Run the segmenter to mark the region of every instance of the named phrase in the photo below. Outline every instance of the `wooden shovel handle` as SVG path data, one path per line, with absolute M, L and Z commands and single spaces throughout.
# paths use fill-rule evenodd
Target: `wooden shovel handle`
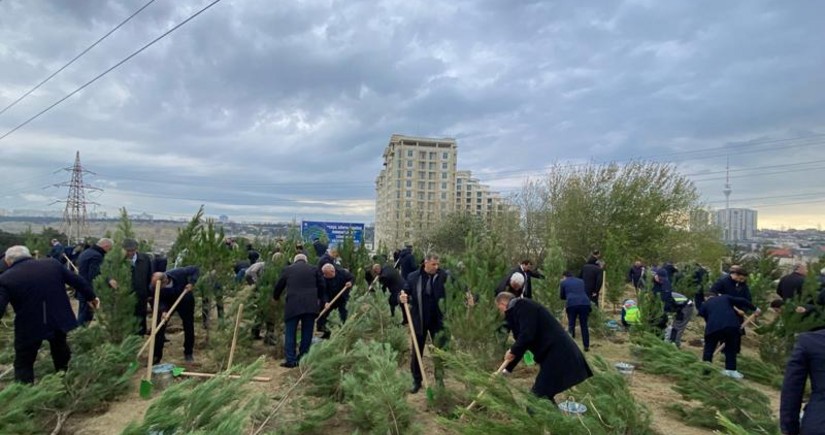
M 154 340 L 158 330 L 160 330 L 168 321 L 171 317 L 172 314 L 184 297 L 190 290 L 184 289 L 183 293 L 177 299 L 169 310 L 165 313 L 163 318 L 159 324 L 157 324 L 157 328 L 153 327 L 151 331 L 150 336 L 144 343 L 137 355 L 138 359 L 150 344 L 153 346 Z M 155 325 L 156 321 L 159 296 L 157 291 L 153 302 L 155 307 L 152 324 Z
M 475 400 L 474 400 L 465 408 L 465 412 L 471 410 L 486 391 L 484 388 L 477 396 Z M 495 376 L 503 372 L 510 363 L 510 362 L 505 360 L 499 367 L 491 376 Z
M 408 303 L 402 303 L 407 317 L 407 320 L 414 349 L 416 354 L 417 360 L 422 377 L 423 384 L 426 390 L 429 388 L 427 377 L 425 372 L 420 349 L 418 341 L 416 336 L 410 311 Z
M 234 329 L 233 337 L 227 364 L 227 371 L 231 369 L 233 363 L 234 355 L 236 347 L 240 323 L 244 306 L 242 302 L 239 306 Z
M 203 373 L 195 372 L 183 372 L 179 375 L 183 376 L 203 378 L 213 378 L 219 376 L 218 374 Z M 251 380 L 258 382 L 269 382 L 273 379 L 270 377 L 252 377 Z M 231 379 L 238 379 L 242 377 L 239 375 L 228 375 L 227 377 Z
M 157 320 L 159 305 L 159 299 L 161 287 L 161 280 L 157 280 L 156 282 L 153 305 L 152 325 L 151 334 L 144 347 L 149 346 L 149 353 L 147 367 L 146 380 L 151 381 L 153 361 L 154 357 L 154 349 L 155 337 L 157 329 Z M 141 355 L 138 352 L 138 357 Z
M 343 293 L 351 287 L 344 286 L 329 303 L 329 305 L 322 310 L 320 314 L 316 317 L 316 321 L 326 314 L 332 307 L 337 300 L 343 295 Z

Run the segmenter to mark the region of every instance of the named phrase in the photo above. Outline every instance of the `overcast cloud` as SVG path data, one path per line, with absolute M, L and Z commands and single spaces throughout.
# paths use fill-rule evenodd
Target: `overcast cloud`
M 760 211 L 760 226 L 816 226 L 825 212 L 825 52 L 822 48 L 824 3 L 817 1 L 557 1 L 478 0 L 429 2 L 408 0 L 306 1 L 225 0 L 93 85 L 0 142 L 2 209 L 47 209 L 52 198 L 65 197 L 65 190 L 41 188 L 69 176 L 52 172 L 72 163 L 76 149 L 87 167 L 98 174 L 87 180 L 106 190 L 92 195 L 105 211 L 122 207 L 163 217 L 189 216 L 203 203 L 210 215 L 226 214 L 239 220 L 321 219 L 372 222 L 374 209 L 374 180 L 381 167 L 381 154 L 392 133 L 457 138 L 460 169 L 469 169 L 501 191 L 516 189 L 524 178 L 555 162 L 605 161 L 644 158 L 675 162 L 694 179 L 708 204 L 721 207 L 725 159 L 730 154 L 734 206 L 752 206 Z M 143 5 L 144 0 L 106 1 L 8 0 L 0 1 L 0 109 L 5 106 Z M 0 116 L 0 136 L 207 4 L 207 0 L 159 0 L 26 100 Z

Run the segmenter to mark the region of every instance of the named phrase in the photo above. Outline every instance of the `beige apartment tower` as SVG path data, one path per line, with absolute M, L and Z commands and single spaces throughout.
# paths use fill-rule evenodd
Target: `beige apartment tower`
M 403 243 L 416 240 L 447 214 L 457 211 L 462 211 L 485 216 L 492 212 L 502 210 L 503 203 L 498 195 L 472 176 L 471 171 L 457 171 L 457 145 L 455 139 L 447 138 L 441 139 L 396 135 L 392 136 L 383 154 L 384 166 L 376 180 L 376 202 L 375 247 L 383 246 L 391 251 L 400 247 Z

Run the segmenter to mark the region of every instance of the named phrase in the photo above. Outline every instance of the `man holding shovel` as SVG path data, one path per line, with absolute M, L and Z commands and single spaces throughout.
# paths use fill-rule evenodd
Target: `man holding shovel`
M 156 322 L 160 323 L 162 318 L 172 313 L 167 313 L 177 300 L 182 297 L 175 311 L 182 321 L 184 332 L 184 357 L 186 362 L 194 362 L 193 353 L 195 339 L 194 324 L 195 299 L 192 293 L 193 287 L 199 276 L 199 269 L 193 265 L 170 270 L 166 272 L 157 272 L 152 275 L 150 286 L 154 289 L 156 282 L 161 281 L 161 289 L 159 303 L 159 311 L 164 314 L 157 317 Z M 166 323 L 161 328 L 157 330 L 155 339 L 153 364 L 158 364 L 162 360 L 165 337 Z
M 286 368 L 297 368 L 300 357 L 309 352 L 313 337 L 315 320 L 319 312 L 319 305 L 326 303 L 326 295 L 325 284 L 321 274 L 316 267 L 308 263 L 306 254 L 296 254 L 292 264 L 283 270 L 279 279 L 274 288 L 273 297 L 277 302 L 286 289 L 284 342 L 286 361 L 280 365 Z M 301 333 L 300 354 L 296 354 L 296 346 L 298 326 L 299 322 L 301 326 Z
M 741 379 L 745 377 L 737 369 L 737 355 L 740 349 L 741 339 L 740 325 L 742 321 L 734 308 L 738 308 L 742 310 L 753 310 L 757 316 L 761 311 L 746 299 L 710 292 L 699 310 L 699 315 L 706 319 L 704 342 L 703 361 L 712 362 L 713 356 L 719 343 L 724 343 L 725 367 L 723 374 L 735 379 Z
M 515 342 L 505 354 L 505 361 L 510 362 L 504 372 L 508 373 L 512 371 L 528 350 L 532 352 L 540 368 L 532 389 L 533 394 L 555 403 L 554 396 L 584 381 L 593 374 L 583 354 L 570 336 L 561 325 L 544 306 L 530 299 L 519 298 L 507 291 L 497 295 L 495 300 L 498 310 L 505 315 L 509 327 L 513 334 Z
M 317 330 L 322 332 L 325 339 L 330 337 L 330 331 L 326 328 L 327 317 L 332 310 L 337 309 L 342 325 L 346 321 L 348 313 L 346 305 L 349 298 L 349 290 L 352 286 L 355 278 L 350 272 L 331 263 L 326 263 L 321 268 L 325 284 L 326 300 L 333 305 L 325 306 L 326 314 L 318 318 L 317 323 Z M 343 291 L 336 301 L 336 296 Z
M 439 256 L 433 253 L 426 255 L 422 268 L 410 274 L 403 290 L 399 295 L 399 303 L 404 304 L 410 303 L 409 308 L 416 341 L 423 354 L 424 345 L 427 335 L 430 335 L 434 345 L 439 348 L 445 347 L 447 343 L 447 334 L 443 333 L 444 326 L 443 313 L 438 303 L 446 300 L 446 293 L 445 286 L 448 276 L 444 271 L 439 269 Z M 411 370 L 413 377 L 413 384 L 410 392 L 414 394 L 421 389 L 423 376 L 416 355 L 415 348 L 411 354 Z M 436 383 L 443 384 L 443 368 L 440 359 L 434 357 Z
M 372 273 L 371 288 L 375 285 L 373 282 L 377 276 L 378 284 L 382 287 L 382 292 L 386 294 L 389 290 L 388 298 L 390 309 L 391 318 L 395 316 L 395 310 L 398 305 L 399 301 L 398 297 L 404 286 L 404 282 L 398 270 L 389 265 L 383 265 L 377 263 L 372 266 Z M 403 310 L 402 315 L 403 318 Z

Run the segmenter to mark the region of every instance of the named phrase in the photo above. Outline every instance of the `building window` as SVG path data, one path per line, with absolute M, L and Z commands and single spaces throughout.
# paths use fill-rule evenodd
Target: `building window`
M 407 188 L 411 188 L 412 186 L 412 182 L 411 180 L 407 180 L 406 182 L 406 186 Z
M 413 167 L 413 161 L 411 160 L 407 160 L 407 167 L 409 168 Z
M 419 179 L 423 179 L 422 180 L 426 178 L 426 172 L 424 171 L 419 171 L 418 174 Z
M 444 172 L 441 174 L 441 178 L 443 179 L 447 179 L 448 177 L 448 173 Z
M 442 162 L 442 166 L 441 164 L 442 169 L 446 170 L 447 168 L 448 170 L 448 163 L 446 162 Z
M 413 192 L 409 191 L 406 191 L 405 193 L 405 197 L 407 198 L 411 198 L 411 193 Z
M 406 201 L 405 204 L 406 208 L 410 208 L 411 207 L 411 203 L 410 201 Z
M 442 159 L 447 160 L 449 157 L 449 153 L 447 152 L 443 152 L 442 155 Z
M 442 182 L 441 185 L 441 189 L 447 189 L 447 184 L 446 182 Z
M 401 187 L 401 182 L 399 179 L 396 183 L 396 187 L 400 189 Z
M 427 158 L 427 153 L 423 151 L 422 150 L 419 154 L 419 159 L 424 160 Z
M 413 172 L 413 171 L 408 170 L 406 173 L 406 177 L 408 178 L 412 178 Z
M 413 150 L 408 150 L 407 153 L 407 157 L 413 158 L 414 154 Z
M 400 199 L 401 195 L 401 194 L 400 190 L 396 192 L 397 194 L 397 199 Z
M 425 196 L 424 197 L 424 192 L 418 192 L 418 199 L 420 200 L 424 200 Z
M 459 191 L 457 192 L 456 193 L 457 197 L 461 197 L 462 193 Z
M 430 170 L 434 170 L 436 169 L 436 165 L 435 162 L 430 162 L 429 164 L 429 168 Z
M 427 168 L 427 166 L 426 162 L 419 162 L 419 169 L 423 170 Z
M 434 182 L 430 182 L 429 184 L 428 182 L 428 189 L 431 190 L 435 190 L 435 184 Z
M 418 183 L 418 187 L 420 190 L 424 190 L 425 188 L 426 183 L 423 181 L 419 181 Z
M 441 198 L 442 200 L 446 200 L 447 198 L 447 194 L 446 192 L 442 192 L 441 194 Z

